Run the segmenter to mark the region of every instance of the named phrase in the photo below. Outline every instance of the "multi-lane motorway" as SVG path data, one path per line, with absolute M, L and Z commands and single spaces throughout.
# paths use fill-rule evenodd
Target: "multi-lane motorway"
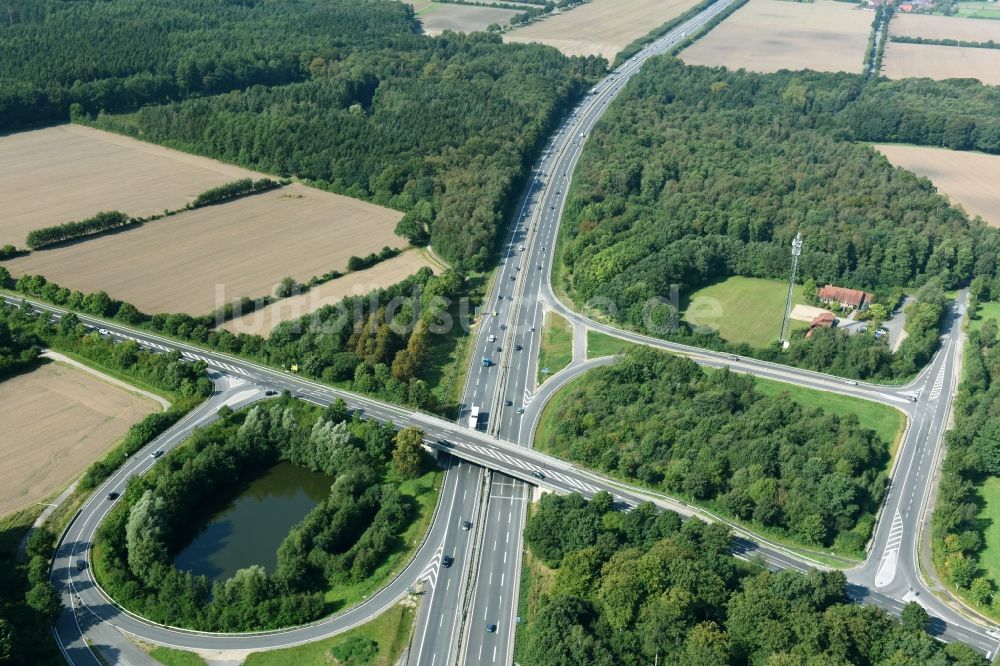
M 893 482 L 873 540 L 868 561 L 848 573 L 851 597 L 898 613 L 903 601 L 918 600 L 936 617 L 933 631 L 944 638 L 962 640 L 992 656 L 997 643 L 983 628 L 935 597 L 923 584 L 917 561 L 919 538 L 928 518 L 928 494 L 957 378 L 961 345 L 960 320 L 965 297 L 959 302 L 945 333 L 943 347 L 927 370 L 907 387 L 863 385 L 825 375 L 683 346 L 625 331 L 580 316 L 560 301 L 551 286 L 552 252 L 571 175 L 586 139 L 606 107 L 648 57 L 661 53 L 722 11 L 732 0 L 721 0 L 614 70 L 565 118 L 528 185 L 507 238 L 489 294 L 477 318 L 473 357 L 458 423 L 348 393 L 239 359 L 88 317 L 80 318 L 121 338 L 132 338 L 153 349 L 177 350 L 239 380 L 222 385 L 218 394 L 148 448 L 170 448 L 184 439 L 192 428 L 210 421 L 221 403 L 240 405 L 263 397 L 261 388 L 285 389 L 302 398 L 325 404 L 338 397 L 375 419 L 421 427 L 449 465 L 435 519 L 424 543 L 409 566 L 385 588 L 346 613 L 306 626 L 284 631 L 237 635 L 206 634 L 155 625 L 119 609 L 97 586 L 86 565 L 94 532 L 112 504 L 105 495 L 156 461 L 142 453 L 131 460 L 88 501 L 66 535 L 52 572 L 67 605 L 55 631 L 70 663 L 95 663 L 83 636 L 104 639 L 112 626 L 152 642 L 188 649 L 229 650 L 274 649 L 337 634 L 376 615 L 419 586 L 422 599 L 409 664 L 511 663 L 515 629 L 522 529 L 530 484 L 559 492 L 610 492 L 625 506 L 652 499 L 645 493 L 529 449 L 541 406 L 565 379 L 603 361 L 575 362 L 540 388 L 535 387 L 539 338 L 545 308 L 564 314 L 573 324 L 690 356 L 696 362 L 891 404 L 907 414 L 911 423 L 900 446 Z M 760 538 L 737 531 L 736 556 L 760 555 L 771 567 L 804 569 L 816 565 Z M 710 516 L 669 498 L 655 497 L 656 503 L 688 515 Z M 467 427 L 473 405 L 482 411 L 475 429 Z M 61 310 L 36 303 L 35 308 L 60 316 Z

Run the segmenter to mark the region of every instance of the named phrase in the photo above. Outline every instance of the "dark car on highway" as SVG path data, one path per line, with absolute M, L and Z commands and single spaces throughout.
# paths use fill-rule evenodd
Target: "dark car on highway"
M 454 557 L 447 555 L 443 555 L 441 565 L 446 568 L 450 568 L 454 561 Z

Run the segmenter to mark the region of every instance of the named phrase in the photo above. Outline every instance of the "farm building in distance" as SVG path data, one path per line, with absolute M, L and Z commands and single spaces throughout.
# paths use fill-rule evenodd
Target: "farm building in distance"
M 868 308 L 874 300 L 874 295 L 864 291 L 840 287 L 829 284 L 827 284 L 818 291 L 818 300 L 824 304 L 839 303 L 842 309 L 858 309 L 863 310 Z

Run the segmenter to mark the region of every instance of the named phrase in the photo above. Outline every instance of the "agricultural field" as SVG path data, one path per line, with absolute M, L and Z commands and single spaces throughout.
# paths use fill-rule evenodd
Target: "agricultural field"
M 0 382 L 0 400 L 4 414 L 4 431 L 0 451 L 4 463 L 0 468 L 0 516 L 43 500 L 65 485 L 114 444 L 132 425 L 160 407 L 153 400 L 125 390 L 79 369 L 51 361 L 31 371 Z
M 149 313 L 182 312 L 194 315 L 208 314 L 224 303 L 243 297 L 270 295 L 283 277 L 290 276 L 300 283 L 333 270 L 344 271 L 350 255 L 364 256 L 385 246 L 402 247 L 407 242 L 393 233 L 402 213 L 368 203 L 296 184 L 277 190 L 168 217 L 119 234 L 94 238 L 82 243 L 36 252 L 5 263 L 15 277 L 25 273 L 40 274 L 59 284 L 86 292 L 102 290 Z
M 612 63 L 617 54 L 633 41 L 674 18 L 697 4 L 697 0 L 594 0 L 590 2 L 509 32 L 503 38 L 508 42 L 537 42 L 553 46 L 569 56 L 600 55 Z
M 277 301 L 257 311 L 227 322 L 221 327 L 234 333 L 243 333 L 267 336 L 275 326 L 283 321 L 295 319 L 315 311 L 323 306 L 335 304 L 347 296 L 364 295 L 378 288 L 386 288 L 403 280 L 425 266 L 439 272 L 422 252 L 410 250 L 367 269 L 351 273 L 312 288 L 305 293 Z
M 994 49 L 928 45 L 887 42 L 883 61 L 882 74 L 891 79 L 923 77 L 939 80 L 958 78 L 974 78 L 987 85 L 1000 85 L 1000 50 Z
M 682 60 L 692 65 L 724 66 L 730 69 L 743 69 L 760 72 L 775 72 L 783 69 L 800 70 L 861 72 L 873 18 L 872 12 L 861 11 L 856 5 L 825 0 L 808 3 L 789 2 L 784 0 L 751 0 L 679 55 Z
M 118 210 L 134 217 L 143 217 L 169 209 L 180 209 L 205 190 L 245 177 L 260 178 L 261 174 L 213 160 L 165 148 L 115 134 L 77 125 L 63 125 L 0 136 L 0 201 L 4 201 L 4 212 L 0 220 L 0 245 L 8 243 L 22 247 L 28 231 L 89 217 L 100 211 Z
M 961 2 L 955 3 L 959 17 L 970 18 L 990 19 L 995 20 L 1000 19 L 1000 6 L 995 2 L 972 1 L 968 2 Z
M 447 30 L 467 33 L 485 30 L 492 22 L 504 26 L 509 24 L 511 18 L 520 13 L 514 10 L 492 7 L 483 7 L 434 2 L 427 0 L 417 0 L 412 3 L 416 16 L 421 23 L 424 34 L 435 36 Z
M 890 23 L 889 34 L 928 39 L 952 39 L 977 42 L 1000 41 L 1000 21 L 994 21 L 970 18 L 929 15 L 895 14 Z
M 718 330 L 721 337 L 731 343 L 747 343 L 755 347 L 766 347 L 779 338 L 787 293 L 787 282 L 743 277 L 730 277 L 722 282 L 705 287 L 692 293 L 688 302 L 682 313 L 682 318 L 692 325 L 710 327 Z M 790 331 L 806 328 L 809 324 L 792 319 L 789 326 Z M 796 285 L 793 303 L 799 303 L 804 300 L 800 285 Z
M 954 151 L 941 148 L 888 144 L 874 145 L 891 163 L 927 178 L 956 205 L 960 205 L 971 216 L 978 215 L 991 226 L 1000 227 L 1000 156 L 964 151 Z M 985 49 L 965 49 L 978 51 Z

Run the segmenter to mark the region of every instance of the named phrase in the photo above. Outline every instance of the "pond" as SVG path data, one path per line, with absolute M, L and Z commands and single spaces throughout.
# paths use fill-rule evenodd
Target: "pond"
M 230 577 L 239 569 L 260 564 L 271 574 L 277 565 L 277 549 L 292 527 L 299 522 L 318 504 L 328 496 L 333 479 L 323 474 L 314 472 L 302 467 L 283 462 L 271 468 L 263 475 L 248 484 L 237 496 L 214 512 L 205 528 L 175 559 L 176 568 L 207 577 L 210 582 L 225 580 Z

